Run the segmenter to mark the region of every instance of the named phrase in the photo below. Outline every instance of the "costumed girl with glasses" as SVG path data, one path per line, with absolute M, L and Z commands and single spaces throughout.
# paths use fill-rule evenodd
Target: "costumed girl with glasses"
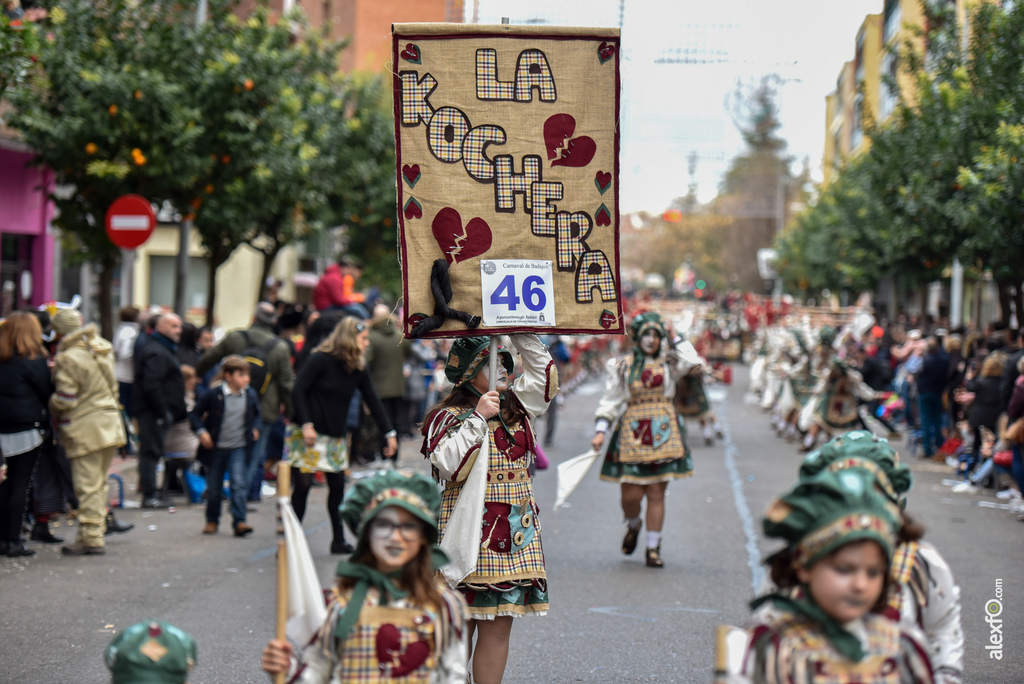
M 502 680 L 508 655 L 509 638 L 514 617 L 545 614 L 548 608 L 548 594 L 540 525 L 529 470 L 537 452 L 533 421 L 543 413 L 558 391 L 557 371 L 546 346 L 535 334 L 511 335 L 512 343 L 520 355 L 525 372 L 509 386 L 514 364 L 511 352 L 499 346 L 495 390 L 489 391 L 489 339 L 485 337 L 460 338 L 453 343 L 445 368 L 446 377 L 455 385 L 450 395 L 429 411 L 421 429 L 424 436 L 422 452 L 432 463 L 435 477 L 444 483 L 441 511 L 441 547 L 453 561 L 442 570 L 451 585 L 463 592 L 469 606 L 471 638 L 476 633 L 476 646 L 472 649 L 473 677 L 477 684 L 496 684 Z
M 341 518 L 359 537 L 351 560 L 338 563 L 336 581 L 326 620 L 310 644 L 296 654 L 290 641 L 271 640 L 262 653 L 262 668 L 272 676 L 287 671 L 289 683 L 305 684 L 380 683 L 465 684 L 467 676 L 467 617 L 465 601 L 435 573 L 448 559 L 436 545 L 440 491 L 428 477 L 408 471 L 392 470 L 355 482 L 341 508 Z
M 669 338 L 659 313 L 647 312 L 635 316 L 630 327 L 630 334 L 635 346 L 632 355 L 610 360 L 607 365 L 605 394 L 597 407 L 595 433 L 591 446 L 597 452 L 605 446 L 605 434 L 611 428 L 600 476 L 603 480 L 620 483 L 622 509 L 628 525 L 621 549 L 628 556 L 635 551 L 641 528 L 641 506 L 643 499 L 647 499 L 647 537 L 646 564 L 651 567 L 664 567 L 660 549 L 666 490 L 670 480 L 692 476 L 693 465 L 686 439 L 684 421 L 673 404 L 677 382 L 701 364 L 701 360 L 690 342 L 682 342 L 674 347 L 663 344 Z
M 772 609 L 759 612 L 755 625 L 751 627 L 742 673 L 752 684 L 931 684 L 934 680 L 923 635 L 884 616 L 892 586 L 889 571 L 902 521 L 900 508 L 877 490 L 873 474 L 859 468 L 835 471 L 825 470 L 800 481 L 791 491 L 770 504 L 762 523 L 766 537 L 783 539 L 788 545 L 767 560 L 778 591 L 760 597 L 750 604 L 756 610 L 768 603 Z

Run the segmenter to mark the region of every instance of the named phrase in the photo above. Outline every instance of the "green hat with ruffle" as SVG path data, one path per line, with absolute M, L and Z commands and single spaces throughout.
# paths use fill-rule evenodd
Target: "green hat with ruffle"
M 848 469 L 835 472 L 825 470 L 798 482 L 792 490 L 771 503 L 763 519 L 763 529 L 766 536 L 785 540 L 790 547 L 794 565 L 810 567 L 827 554 L 851 542 L 862 540 L 873 540 L 881 546 L 890 560 L 902 521 L 900 508 L 877 490 L 874 476 L 869 472 L 857 469 Z
M 819 331 L 818 336 L 819 344 L 823 346 L 831 346 L 835 341 L 839 331 L 834 326 L 825 325 Z
M 811 478 L 823 471 L 837 472 L 848 469 L 858 469 L 870 473 L 875 479 L 877 487 L 892 503 L 900 503 L 912 486 L 912 475 L 909 467 L 900 463 L 898 454 L 887 441 L 863 430 L 849 432 L 826 443 L 818 450 L 811 452 L 800 466 L 799 476 L 801 480 Z
M 667 332 L 664 326 L 661 316 L 656 312 L 649 311 L 637 315 L 633 319 L 630 325 L 630 333 L 631 337 L 634 341 L 638 341 L 646 331 L 653 328 L 658 332 L 663 340 L 667 338 Z
M 188 679 L 197 659 L 197 651 L 194 639 L 187 633 L 164 621 L 148 620 L 132 625 L 115 637 L 105 651 L 105 661 L 112 674 L 112 684 L 184 684 Z
M 449 353 L 445 369 L 446 378 L 457 387 L 473 379 L 489 358 L 490 337 L 482 336 L 459 338 L 453 343 Z M 499 358 L 510 377 L 514 373 L 515 364 L 511 352 L 499 345 L 498 350 Z
M 400 506 L 427 524 L 428 540 L 431 544 L 436 543 L 438 536 L 437 527 L 441 496 L 437 484 L 427 476 L 407 470 L 384 470 L 373 477 L 357 480 L 346 494 L 345 499 L 339 510 L 342 520 L 358 536 L 357 548 L 363 546 L 366 526 L 380 510 L 388 506 Z

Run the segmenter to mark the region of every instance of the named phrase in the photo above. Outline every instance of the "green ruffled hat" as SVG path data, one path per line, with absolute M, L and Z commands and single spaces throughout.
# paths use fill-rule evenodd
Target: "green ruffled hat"
M 488 359 L 489 353 L 490 338 L 482 336 L 459 338 L 453 343 L 446 362 L 445 373 L 447 379 L 457 387 L 473 379 Z M 498 350 L 499 357 L 509 376 L 513 374 L 515 366 L 514 360 L 510 351 L 499 345 Z
M 197 651 L 194 639 L 187 633 L 166 622 L 153 620 L 136 623 L 115 637 L 105 651 L 105 661 L 112 674 L 112 684 L 184 684 L 188 679 L 197 659 Z
M 811 452 L 801 464 L 799 476 L 801 480 L 812 478 L 823 471 L 837 472 L 848 469 L 858 469 L 870 473 L 875 479 L 876 485 L 889 500 L 898 504 L 905 500 L 904 495 L 911 489 L 913 480 L 909 467 L 900 463 L 898 454 L 887 441 L 863 430 L 849 432 L 826 443 L 818 450 Z
M 866 539 L 876 541 L 891 560 L 901 522 L 901 509 L 877 490 L 874 476 L 866 470 L 848 469 L 835 472 L 824 470 L 799 482 L 791 491 L 771 503 L 762 521 L 765 536 L 783 539 L 789 544 L 794 564 L 809 568 L 827 554 L 848 543 Z
M 367 523 L 384 507 L 397 506 L 406 510 L 427 524 L 428 532 L 428 541 L 432 544 L 436 543 L 438 536 L 437 528 L 441 496 L 437 485 L 425 475 L 406 470 L 386 470 L 372 477 L 357 480 L 346 495 L 340 510 L 341 519 L 357 536 L 357 552 L 365 543 L 365 531 Z
M 638 341 L 648 329 L 654 328 L 660 335 L 662 340 L 667 339 L 667 332 L 664 326 L 661 316 L 656 312 L 649 311 L 637 315 L 633 319 L 630 325 L 630 333 L 631 337 L 634 341 Z
M 834 326 L 825 325 L 819 331 L 818 336 L 819 344 L 823 346 L 832 346 L 838 334 L 838 330 Z

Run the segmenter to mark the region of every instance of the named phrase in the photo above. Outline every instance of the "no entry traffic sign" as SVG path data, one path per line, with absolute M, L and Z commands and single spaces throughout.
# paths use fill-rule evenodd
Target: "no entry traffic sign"
M 156 217 L 150 202 L 146 199 L 137 195 L 124 195 L 115 200 L 108 209 L 106 216 L 106 231 L 108 236 L 115 245 L 124 249 L 134 249 L 144 244 L 153 233 L 156 223 Z

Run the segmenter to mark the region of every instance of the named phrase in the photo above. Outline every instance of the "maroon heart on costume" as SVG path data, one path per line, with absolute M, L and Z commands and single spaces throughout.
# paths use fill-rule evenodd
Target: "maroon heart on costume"
M 602 204 L 597 211 L 595 215 L 595 221 L 598 226 L 609 226 L 611 222 L 611 218 L 610 213 L 606 206 Z
M 417 45 L 408 42 L 400 54 L 401 58 L 413 63 L 421 63 L 420 51 Z
M 378 661 L 382 666 L 393 663 L 397 656 L 398 664 L 391 667 L 390 672 L 392 677 L 399 677 L 404 676 L 417 669 L 426 661 L 430 654 L 430 648 L 426 642 L 420 641 L 411 643 L 402 651 L 401 646 L 401 637 L 398 628 L 392 624 L 383 624 L 378 630 L 375 640 L 375 650 Z
M 407 220 L 422 218 L 422 207 L 418 201 L 414 198 L 410 198 L 406 203 L 404 210 L 404 215 Z
M 463 227 L 461 216 L 457 210 L 446 206 L 438 212 L 432 223 L 432 231 L 435 239 L 449 264 L 462 262 L 485 253 L 491 246 L 492 236 L 490 228 L 484 220 L 478 217 L 472 219 Z
M 410 187 L 414 187 L 420 178 L 421 176 L 420 168 L 417 163 L 413 165 L 404 165 L 402 171 L 403 176 L 409 184 Z
M 602 327 L 606 329 L 610 329 L 617 319 L 614 313 L 604 309 L 599 319 L 599 323 Z
M 597 188 L 602 195 L 607 191 L 611 184 L 612 176 L 610 172 L 597 171 L 595 178 L 595 184 Z
M 568 114 L 562 113 L 553 115 L 546 120 L 543 128 L 543 132 L 548 159 L 554 159 L 558 156 L 558 152 L 562 147 L 565 141 L 570 138 L 575 130 L 576 123 L 574 117 Z
M 645 369 L 641 375 L 642 384 L 646 387 L 654 388 L 662 385 L 664 379 L 662 375 L 653 373 L 651 369 Z
M 527 435 L 523 430 L 519 430 L 514 433 L 515 445 L 512 445 L 508 438 L 507 433 L 503 427 L 499 427 L 493 432 L 495 446 L 511 460 L 515 461 L 526 455 L 528 446 L 529 447 Z
M 598 53 L 599 59 L 602 64 L 606 62 L 614 56 L 616 49 L 615 45 L 604 42 L 603 41 L 598 48 Z

